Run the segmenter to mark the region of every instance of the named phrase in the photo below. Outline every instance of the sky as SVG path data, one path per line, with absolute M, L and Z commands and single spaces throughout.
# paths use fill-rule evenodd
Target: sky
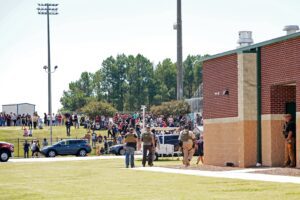
M 47 41 L 46 16 L 37 14 L 37 3 L 59 3 L 58 9 L 59 15 L 51 16 L 50 20 L 51 42 L 51 59 L 52 67 L 57 65 L 58 69 L 52 76 L 52 91 L 53 111 L 56 112 L 61 106 L 59 101 L 64 91 L 68 89 L 68 83 L 77 80 L 83 71 L 94 72 L 101 68 L 102 61 L 109 56 L 115 56 L 122 53 L 135 55 L 141 53 L 156 64 L 166 58 L 176 61 L 176 33 L 173 29 L 173 25 L 176 21 L 176 0 L 58 0 L 54 1 L 18 0 L 0 0 L 0 105 L 26 102 L 36 104 L 36 110 L 42 113 L 48 110 L 47 75 L 42 67 L 47 65 Z M 300 25 L 300 17 L 299 13 L 300 1 L 296 0 L 253 0 L 249 1 L 231 0 L 182 0 L 183 30 L 183 56 L 185 57 L 189 54 L 214 54 L 237 48 L 238 31 L 244 30 L 253 32 L 253 38 L 255 43 L 285 35 L 282 30 L 285 25 Z

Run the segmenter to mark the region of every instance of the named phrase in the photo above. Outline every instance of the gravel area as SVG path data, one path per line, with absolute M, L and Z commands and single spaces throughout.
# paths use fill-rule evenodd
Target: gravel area
M 269 170 L 258 171 L 250 172 L 252 173 L 265 174 L 276 175 L 293 176 L 300 177 L 300 169 L 294 168 L 273 168 Z
M 224 167 L 208 165 L 193 165 L 187 168 L 184 166 L 183 165 L 179 166 L 174 166 L 174 165 L 172 166 L 163 166 L 165 167 L 175 169 L 186 169 L 193 170 L 210 171 L 226 171 L 239 170 L 242 168 L 234 167 Z

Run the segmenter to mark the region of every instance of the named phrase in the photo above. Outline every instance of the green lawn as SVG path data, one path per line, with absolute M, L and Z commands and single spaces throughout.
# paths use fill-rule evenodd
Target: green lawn
M 23 158 L 23 145 L 25 138 L 29 142 L 33 139 L 38 139 L 41 145 L 43 138 L 47 138 L 47 139 L 50 145 L 50 134 L 49 127 L 44 127 L 44 129 L 38 130 L 40 129 L 34 130 L 33 131 L 33 137 L 23 137 L 23 130 L 19 127 L 0 127 L 0 141 L 3 141 L 8 142 L 14 144 L 15 148 L 15 152 L 14 156 L 18 158 L 18 155 Z M 58 127 L 53 127 L 53 142 L 55 142 L 62 138 L 67 138 L 66 134 L 66 130 L 64 126 L 60 126 Z M 87 129 L 80 127 L 80 129 L 75 129 L 73 126 L 71 129 L 71 138 L 81 138 L 87 133 Z M 103 136 L 106 135 L 107 131 L 101 131 L 101 133 Z M 97 135 L 98 133 L 99 135 L 100 131 L 96 131 Z M 94 154 L 94 151 L 91 153 Z
M 96 160 L 92 161 L 79 161 L 48 163 L 0 163 L 0 199 L 18 200 L 47 199 L 119 199 L 137 200 L 152 199 L 183 199 L 181 200 L 191 199 L 195 200 L 202 199 L 230 199 L 245 200 L 252 199 L 256 200 L 263 199 L 282 200 L 286 199 L 291 200 L 295 200 L 300 198 L 300 189 L 299 185 L 293 184 L 283 184 L 264 182 L 259 182 L 225 179 L 209 178 L 193 176 L 147 172 L 128 170 L 123 168 L 124 165 L 122 160 Z M 155 162 L 156 166 L 171 165 L 169 164 L 179 165 L 179 161 L 165 161 L 163 162 Z M 137 165 L 141 165 L 140 161 L 137 161 Z

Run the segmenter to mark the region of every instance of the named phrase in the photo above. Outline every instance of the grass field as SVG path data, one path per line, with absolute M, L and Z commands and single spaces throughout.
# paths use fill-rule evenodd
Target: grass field
M 18 157 L 18 155 L 23 158 L 23 145 L 25 138 L 29 142 L 33 139 L 38 139 L 40 142 L 41 145 L 42 143 L 43 138 L 47 138 L 47 139 L 50 145 L 50 134 L 49 127 L 44 127 L 44 129 L 38 130 L 40 129 L 34 130 L 33 131 L 33 137 L 23 137 L 23 130 L 19 127 L 0 127 L 0 141 L 3 141 L 8 142 L 14 144 L 15 148 L 15 152 L 13 156 Z M 59 126 L 57 127 L 53 127 L 53 142 L 55 142 L 62 138 L 67 138 L 66 134 L 66 130 L 64 126 Z M 71 137 L 69 138 L 82 138 L 87 132 L 87 130 L 82 127 L 79 128 L 81 129 L 75 129 L 73 126 L 71 129 Z M 105 134 L 106 136 L 107 131 L 96 131 L 97 134 L 101 133 L 103 137 Z M 96 152 L 92 151 L 92 155 Z
M 256 200 L 260 199 L 285 200 L 298 200 L 300 197 L 300 189 L 299 185 L 289 184 L 283 184 L 264 182 L 254 182 L 226 179 L 207 178 L 194 176 L 158 173 L 128 170 L 124 168 L 123 160 L 116 160 L 73 161 L 66 162 L 34 163 L 0 163 L 0 199 L 18 200 L 22 199 L 26 200 L 39 199 L 99 199 L 103 200 L 108 199 L 132 200 L 165 199 L 169 200 L 176 199 L 191 199 L 195 200 L 202 199 L 219 199 Z M 179 165 L 179 161 L 161 161 L 155 163 L 156 166 L 171 165 Z M 140 166 L 141 162 L 137 160 L 137 165 Z
M 57 162 L 41 163 L 0 163 L 0 199 L 10 200 L 31 199 L 102 199 L 126 199 L 130 200 L 139 199 L 168 199 L 166 200 L 179 199 L 185 200 L 188 199 L 231 199 L 244 200 L 252 199 L 293 200 L 300 199 L 300 189 L 299 185 L 246 181 L 226 179 L 209 178 L 193 176 L 137 171 L 123 169 L 124 165 L 123 160 L 118 159 L 116 160 L 102 160 L 80 161 Z M 0 141 L 6 141 L 10 142 L 14 141 L 18 138 L 23 138 L 23 133 L 20 127 L 15 128 L 0 128 Z M 34 137 L 41 140 L 45 137 L 49 138 L 49 132 L 47 128 L 42 130 L 38 130 L 34 132 Z M 55 127 L 53 131 L 54 138 L 65 138 L 65 131 L 64 127 Z M 173 165 L 180 165 L 179 161 L 160 161 L 155 163 L 156 166 Z M 86 129 L 82 129 L 76 130 L 72 129 L 72 137 L 81 137 L 86 133 Z M 137 166 L 141 166 L 141 162 L 137 160 Z M 105 131 L 100 133 L 104 135 Z

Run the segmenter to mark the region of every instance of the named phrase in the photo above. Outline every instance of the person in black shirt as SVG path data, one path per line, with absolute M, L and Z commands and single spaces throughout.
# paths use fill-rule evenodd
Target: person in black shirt
M 69 120 L 71 119 L 67 119 L 66 123 L 65 123 L 67 134 L 67 136 L 70 136 L 70 129 L 72 125 L 71 121 Z
M 295 151 L 296 133 L 296 126 L 294 122 L 292 120 L 292 115 L 290 114 L 286 114 L 284 117 L 285 122 L 283 128 L 283 133 L 285 140 L 285 158 L 284 167 L 294 167 L 296 166 Z
M 24 149 L 24 158 L 29 158 L 29 151 L 30 143 L 26 142 L 28 141 L 26 139 L 23 145 Z

